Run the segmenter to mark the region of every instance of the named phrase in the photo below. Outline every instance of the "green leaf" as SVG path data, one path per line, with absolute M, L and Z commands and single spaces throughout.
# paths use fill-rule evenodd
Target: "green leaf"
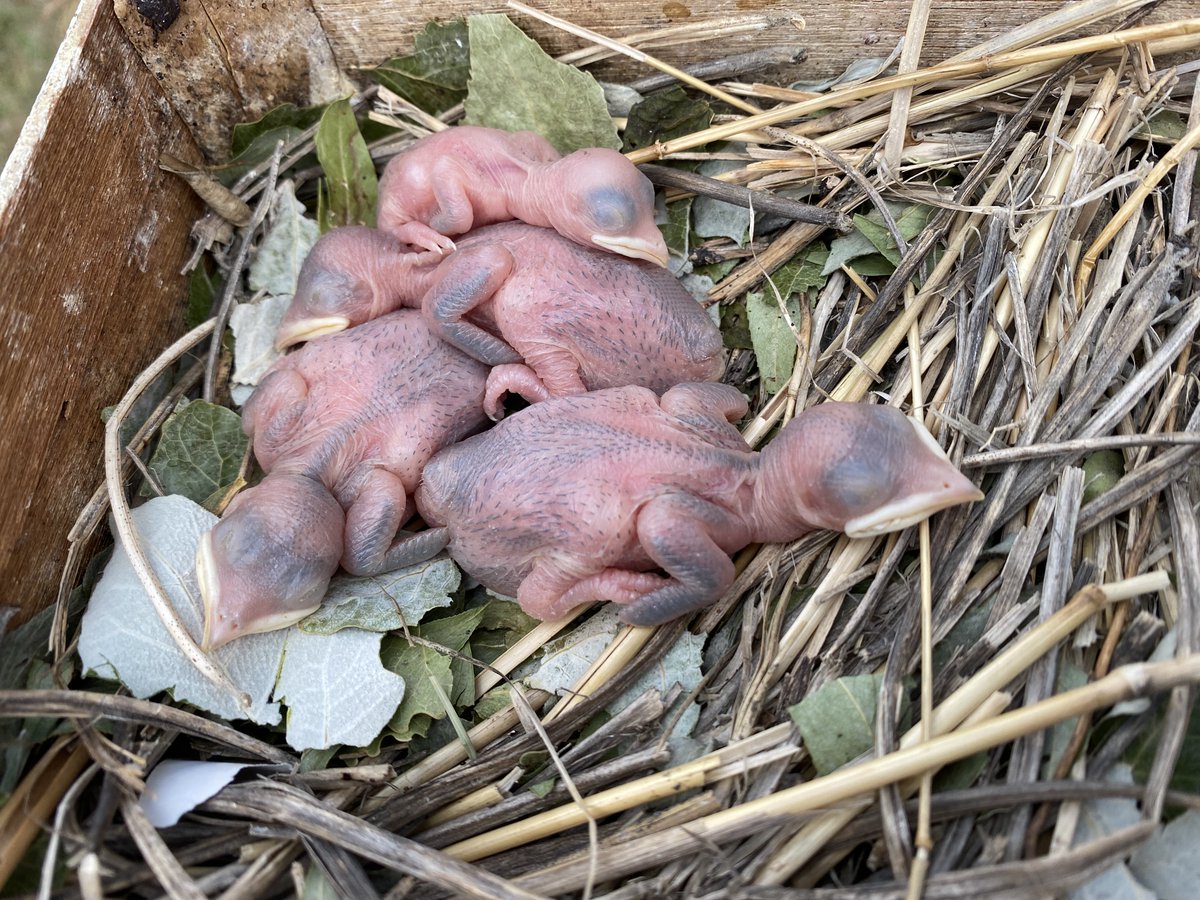
M 502 683 L 492 688 L 476 701 L 473 707 L 474 721 L 480 722 L 505 709 L 511 705 L 509 686 Z
M 894 265 L 899 265 L 901 256 L 892 234 L 882 222 L 882 217 L 875 212 L 876 221 L 869 216 L 854 215 L 855 225 L 881 255 Z M 932 207 L 918 204 L 906 206 L 899 214 L 894 216 L 898 230 L 905 241 L 911 240 L 925 227 L 932 213 Z
M 302 751 L 300 759 L 299 772 L 304 773 L 325 770 L 336 755 L 342 749 L 339 744 L 320 749 L 309 749 Z
M 339 894 L 334 886 L 325 875 L 318 865 L 314 864 L 309 866 L 303 882 L 301 900 L 338 900 Z
M 731 349 L 753 349 L 753 344 L 748 322 L 748 317 L 745 299 L 740 299 L 721 307 L 721 321 L 720 326 L 725 347 Z
M 797 293 L 803 294 L 824 286 L 827 277 L 821 273 L 829 254 L 829 249 L 820 243 L 815 243 L 807 247 L 796 255 L 787 263 L 771 275 L 769 279 L 785 299 Z
M 1089 455 L 1083 463 L 1084 479 L 1084 490 L 1082 503 L 1086 504 L 1097 498 L 1115 486 L 1125 472 L 1123 453 L 1117 450 L 1103 450 Z
M 1187 132 L 1186 120 L 1178 113 L 1168 110 L 1161 110 L 1148 119 L 1138 136 L 1149 136 L 1155 139 L 1174 144 L 1181 140 Z
M 315 135 L 317 156 L 324 170 L 328 204 L 326 210 L 327 220 L 321 223 L 322 229 L 357 224 L 374 226 L 378 188 L 377 177 L 372 159 L 360 131 L 348 98 L 330 104 L 322 116 Z
M 406 682 L 382 666 L 380 651 L 382 635 L 356 630 L 348 630 L 335 635 L 310 635 L 295 629 L 287 630 L 287 641 L 273 697 L 288 704 L 287 741 L 296 749 L 323 748 L 337 745 L 364 746 L 371 743 L 407 693 Z
M 493 599 L 484 606 L 484 614 L 479 626 L 480 629 L 501 631 L 512 635 L 514 641 L 528 632 L 538 625 L 540 620 L 526 614 L 515 600 L 507 599 Z
M 1200 699 L 1194 701 L 1180 753 L 1170 780 L 1170 789 L 1190 793 L 1200 792 Z M 1125 753 L 1124 760 L 1131 764 L 1135 778 L 1140 783 L 1146 783 L 1155 754 L 1161 742 L 1162 714 L 1161 710 L 1151 726 L 1146 729 Z
M 209 275 L 202 260 L 193 271 L 189 279 L 189 294 L 186 318 L 186 327 L 190 330 L 201 324 L 211 317 L 219 285 Z
M 449 605 L 461 581 L 460 571 L 450 559 L 441 558 L 374 576 L 355 577 L 342 575 L 334 577 L 320 609 L 299 622 L 299 628 L 306 633 L 331 634 L 347 627 L 378 632 L 388 632 L 415 625 L 432 609 Z
M 528 687 L 558 694 L 567 692 L 609 645 L 621 626 L 617 616 L 615 604 L 608 604 L 597 612 L 569 631 L 554 638 L 545 644 L 536 670 L 522 679 Z
M 715 284 L 719 283 L 738 265 L 739 259 L 728 259 L 709 264 L 695 266 L 693 269 L 693 274 L 704 275 L 712 279 Z
M 976 780 L 987 767 L 989 755 L 985 750 L 959 760 L 946 766 L 935 775 L 933 789 L 935 793 L 940 793 L 958 790 L 964 790 L 972 786 Z
M 688 198 L 671 203 L 666 206 L 666 222 L 658 225 L 671 254 L 683 258 L 688 257 L 689 249 L 690 219 L 693 202 L 693 198 Z
M 279 141 L 283 141 L 286 145 L 298 140 L 303 133 L 303 129 L 287 125 L 271 128 L 256 135 L 244 149 L 227 162 L 210 168 L 209 172 L 226 186 L 230 186 L 252 168 L 262 165 L 271 158 Z M 312 163 L 312 156 L 306 156 L 297 161 L 296 166 L 306 167 Z
M 865 216 L 859 215 L 854 216 L 855 230 L 834 240 L 830 246 L 830 252 L 820 274 L 827 275 L 853 260 L 879 252 L 894 266 L 898 264 L 900 258 L 890 233 L 884 225 L 878 210 L 873 210 Z M 915 237 L 926 225 L 932 213 L 932 208 L 921 204 L 903 204 L 888 203 L 887 207 L 893 218 L 902 237 L 907 241 Z
M 245 152 L 260 136 L 282 128 L 287 128 L 301 131 L 310 127 L 319 121 L 325 109 L 325 104 L 305 107 L 298 107 L 291 103 L 285 103 L 270 110 L 256 121 L 236 124 L 233 128 L 231 143 L 231 154 L 234 158 Z
M 827 775 L 873 747 L 877 700 L 882 678 L 881 674 L 842 677 L 826 685 L 789 709 L 819 775 Z
M 433 721 L 445 717 L 448 713 L 438 694 L 454 696 L 455 688 L 451 657 L 425 646 L 410 643 L 401 636 L 386 637 L 382 650 L 383 666 L 404 678 L 407 692 L 387 727 L 396 739 L 403 742 L 426 734 Z M 460 652 L 483 617 L 483 608 L 476 609 L 425 624 L 413 630 L 418 636 Z
M 619 148 L 620 144 L 600 86 L 589 74 L 553 60 L 503 14 L 472 15 L 468 20 L 471 59 L 468 92 L 465 102 L 467 124 L 486 126 L 510 131 L 531 130 L 541 134 L 563 154 L 585 147 Z
M 230 486 L 237 477 L 249 441 L 242 431 L 240 415 L 226 408 L 203 400 L 182 401 L 163 425 L 161 438 L 148 466 L 166 494 L 178 494 L 200 503 L 221 489 Z M 147 487 L 143 487 L 143 495 L 154 493 Z
M 390 58 L 369 72 L 378 82 L 426 112 L 435 115 L 463 101 L 466 95 L 468 74 L 470 65 L 470 48 L 466 22 L 460 18 L 446 23 L 430 22 L 415 39 L 413 52 L 409 55 Z
M 668 89 L 657 91 L 633 106 L 629 113 L 625 129 L 622 150 L 626 152 L 651 146 L 657 142 L 664 142 L 708 128 L 712 122 L 713 112 L 707 100 L 690 98 L 681 86 L 677 85 Z
M 1047 756 L 1042 765 L 1042 778 L 1050 779 L 1064 752 L 1077 725 L 1078 717 L 1072 717 L 1059 722 L 1051 728 L 1047 745 Z M 1058 665 L 1055 694 L 1061 694 L 1088 684 L 1088 674 L 1077 665 L 1063 661 Z
M 862 277 L 885 276 L 891 275 L 897 267 L 880 253 L 870 253 L 846 264 Z
M 796 337 L 783 316 L 773 292 L 747 292 L 745 301 L 748 326 L 752 344 L 765 389 L 770 393 L 775 393 L 785 385 L 792 375 L 797 353 Z M 795 300 L 787 301 L 788 310 L 794 325 L 799 317 L 799 305 Z

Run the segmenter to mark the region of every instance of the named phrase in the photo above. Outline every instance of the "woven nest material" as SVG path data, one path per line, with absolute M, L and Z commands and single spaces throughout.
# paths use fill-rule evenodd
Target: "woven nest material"
M 1195 89 L 1197 23 L 1122 24 L 1095 38 L 1066 41 L 1061 35 L 1090 23 L 1063 14 L 929 68 L 915 68 L 918 28 L 895 73 L 810 92 L 745 80 L 721 88 L 762 113 L 718 105 L 715 125 L 630 153 L 634 161 L 726 159 L 720 181 L 764 192 L 787 190 L 837 215 L 825 221 L 757 221 L 744 245 L 719 237 L 688 248 L 694 266 L 708 265 L 731 357 L 727 377 L 753 399 L 742 433 L 756 446 L 798 411 L 829 399 L 886 402 L 920 418 L 986 497 L 890 537 L 856 540 L 824 533 L 740 553 L 736 584 L 717 606 L 658 629 L 624 628 L 564 699 L 527 687 L 497 713 L 458 709 L 463 734 L 435 742 L 383 743 L 372 758 L 350 749 L 300 762 L 276 733 L 239 729 L 180 708 L 92 691 L 93 683 L 0 693 L 3 715 L 71 721 L 61 736 L 38 732 L 34 765 L 0 814 L 0 835 L 17 835 L 14 807 L 35 804 L 52 837 L 47 872 L 66 859 L 72 896 L 96 883 L 109 895 L 266 896 L 331 888 L 340 896 L 852 897 L 1053 895 L 1085 883 L 1147 842 L 1170 810 L 1198 804 L 1171 775 L 1189 736 L 1200 596 L 1198 437 L 1196 165 L 1200 108 Z M 212 254 L 229 289 L 215 326 L 220 332 L 283 171 L 300 187 L 320 172 L 294 168 L 313 148 L 310 128 L 233 186 L 199 232 L 220 238 L 220 212 L 246 223 Z M 276 767 L 221 791 L 178 825 L 158 832 L 133 800 L 149 770 L 167 753 L 257 758 Z M 802 702 L 832 690 L 849 696 L 874 750 L 827 771 Z M 691 691 L 650 692 L 613 717 L 603 711 L 646 671 L 652 671 L 686 631 L 703 639 L 702 679 Z M 371 146 L 377 163 L 458 113 L 430 117 L 387 92 L 374 99 L 373 116 L 405 130 Z M 758 366 L 763 340 L 744 326 L 752 304 L 776 304 L 796 344 L 783 375 Z M 176 400 L 205 377 L 219 390 L 229 364 L 219 343 L 180 381 L 130 445 L 140 453 Z M 1081 807 L 1113 796 L 1138 800 L 1138 821 L 1099 835 L 1078 829 Z M 665 737 L 691 704 L 698 704 L 691 761 L 674 764 Z M 59 673 L 69 681 L 75 608 L 63 599 L 55 629 Z M 686 172 L 662 193 L 669 204 L 722 189 Z M 553 636 L 544 626 L 495 663 L 508 673 Z M 853 224 L 864 245 L 847 256 L 831 223 Z M 796 273 L 831 258 L 838 264 L 806 282 Z M 110 428 L 110 478 L 125 476 Z M 1120 764 L 1132 764 L 1133 782 L 1111 780 Z M 1116 703 L 1144 694 L 1150 701 L 1109 712 Z M 483 690 L 502 680 L 480 668 Z

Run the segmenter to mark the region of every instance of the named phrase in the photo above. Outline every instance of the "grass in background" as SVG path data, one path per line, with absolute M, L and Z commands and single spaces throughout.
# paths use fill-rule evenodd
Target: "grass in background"
M 0 60 L 4 60 L 3 75 L 0 79 L 0 168 L 7 160 L 51 63 L 74 9 L 74 0 L 0 0 Z

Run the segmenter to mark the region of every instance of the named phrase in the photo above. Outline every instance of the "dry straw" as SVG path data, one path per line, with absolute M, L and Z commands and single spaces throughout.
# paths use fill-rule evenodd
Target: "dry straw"
M 669 650 L 684 626 L 624 629 L 562 697 L 524 689 L 515 702 L 416 757 L 386 743 L 379 759 L 341 752 L 340 765 L 227 788 L 178 834 L 155 832 L 128 799 L 150 765 L 179 740 L 295 767 L 290 752 L 178 709 L 77 691 L 0 694 L 6 715 L 64 717 L 78 724 L 79 743 L 58 739 L 18 789 L 54 827 L 60 858 L 85 859 L 80 882 L 115 895 L 157 883 L 174 896 L 254 896 L 318 866 L 337 893 L 360 897 L 391 872 L 389 899 L 433 894 L 528 897 L 589 890 L 593 896 L 749 896 L 861 877 L 871 865 L 888 868 L 887 896 L 1020 894 L 1032 884 L 1065 892 L 1148 839 L 1167 799 L 1200 669 L 1194 637 L 1200 588 L 1194 459 L 1200 447 L 1194 343 L 1200 317 L 1191 190 L 1200 128 L 1194 78 L 1168 66 L 1200 45 L 1200 19 L 1142 24 L 1146 0 L 1076 2 L 930 66 L 925 25 L 932 3 L 913 2 L 897 70 L 813 95 L 774 82 L 742 57 L 720 61 L 734 84 L 699 84 L 660 57 L 721 55 L 733 35 L 820 40 L 786 17 L 740 16 L 611 38 L 514 1 L 510 7 L 581 42 L 562 59 L 584 65 L 615 55 L 684 81 L 723 107 L 716 125 L 630 154 L 633 161 L 737 159 L 722 181 L 761 190 L 798 187 L 832 224 L 867 214 L 893 237 L 883 268 L 875 256 L 850 255 L 802 302 L 782 295 L 772 276 L 803 249 L 839 237 L 824 224 L 796 221 L 742 246 L 709 239 L 702 254 L 734 265 L 709 296 L 731 333 L 747 291 L 760 290 L 779 308 L 798 352 L 773 397 L 762 392 L 751 353 L 735 348 L 728 376 L 755 400 L 743 435 L 756 447 L 799 410 L 828 399 L 890 403 L 917 417 L 982 485 L 986 498 L 885 541 L 810 535 L 792 546 L 750 546 L 738 555 L 735 587 L 687 625 L 708 638 L 703 681 L 688 697 L 650 693 L 610 719 L 608 706 Z M 118 531 L 172 635 L 198 668 L 219 684 L 225 675 L 193 644 L 158 588 L 128 516 L 128 455 L 118 431 L 144 386 L 220 325 L 210 322 L 178 341 L 130 389 L 106 428 L 106 485 L 81 516 L 64 582 L 56 648 L 68 648 L 66 597 L 108 499 Z M 875 673 L 884 684 L 873 752 L 821 776 L 788 708 L 844 676 Z M 1160 728 L 1142 798 L 1147 823 L 1074 847 L 1073 806 L 1055 820 L 1058 801 L 1120 793 L 1099 779 L 1151 727 Z M 253 218 L 221 260 L 231 302 L 276 175 L 312 150 L 310 130 L 231 188 Z M 538 626 L 476 675 L 478 696 L 500 684 L 589 611 Z M 372 115 L 400 132 L 374 149 L 378 160 L 460 115 L 431 116 L 380 90 Z M 663 733 L 696 702 L 695 758 L 672 764 Z M 1153 707 L 1089 731 L 1093 717 L 1123 698 L 1168 693 L 1158 725 Z M 932 788 L 937 769 L 977 753 L 983 761 L 972 785 L 948 795 Z M 1078 718 L 1052 779 L 1041 778 L 1040 732 Z M 118 809 L 124 824 L 88 836 L 73 827 L 76 801 L 100 783 L 97 820 L 106 825 Z M 915 726 L 904 732 L 895 700 L 919 671 Z M 1175 659 L 1145 663 L 1168 627 L 1179 638 Z M 1087 672 L 1092 682 L 1072 692 L 1055 691 L 1061 670 Z M 128 452 L 140 453 L 171 404 L 165 401 Z M 924 206 L 924 228 L 905 234 L 904 210 Z M 105 772 L 89 786 L 76 777 L 91 756 Z M 115 845 L 143 856 L 105 869 Z M 1005 859 L 984 865 L 987 847 L 1004 847 Z M 0 833 L 31 840 L 0 815 Z M 102 717 L 118 724 L 104 735 L 93 724 Z M 193 366 L 181 391 L 206 373 Z M 548 794 L 529 786 L 553 778 Z

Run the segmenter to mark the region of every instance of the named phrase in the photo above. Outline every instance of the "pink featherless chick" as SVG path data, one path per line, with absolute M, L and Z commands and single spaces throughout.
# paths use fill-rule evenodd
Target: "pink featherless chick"
M 668 248 L 654 220 L 654 187 L 623 154 L 604 148 L 585 148 L 562 157 L 548 141 L 533 132 L 510 132 L 475 126 L 458 126 L 423 138 L 388 162 L 379 184 L 378 226 L 404 243 L 443 254 L 456 246 L 452 238 L 484 225 L 516 219 L 531 225 L 549 227 L 577 243 L 666 266 Z
M 982 499 L 980 491 L 953 466 L 926 430 L 894 408 L 858 403 L 827 402 L 799 413 L 761 452 L 754 452 L 730 423 L 746 414 L 747 402 L 735 388 L 720 384 L 681 384 L 659 397 L 644 389 L 630 386 L 546 401 L 516 413 L 487 432 L 442 450 L 427 465 L 416 493 L 418 508 L 433 532 L 445 532 L 451 557 L 485 586 L 517 598 L 527 614 L 552 620 L 583 603 L 599 600 L 621 603 L 621 619 L 635 625 L 657 625 L 715 602 L 732 584 L 735 573 L 730 554 L 754 542 L 790 542 L 815 529 L 833 529 L 858 538 L 899 530 L 949 506 Z
M 242 635 L 285 627 L 317 609 L 339 564 L 351 574 L 370 575 L 422 561 L 441 551 L 444 541 L 437 532 L 399 532 L 414 511 L 412 495 L 425 462 L 438 450 L 486 425 L 483 404 L 487 368 L 438 338 L 418 311 L 401 310 L 344 333 L 322 338 L 275 362 L 243 408 L 243 428 L 252 440 L 255 455 L 267 475 L 258 484 L 238 494 L 213 529 L 203 537 L 197 555 L 197 571 L 205 612 L 204 645 L 213 648 Z
M 719 380 L 725 365 L 721 333 L 707 312 L 666 269 L 576 244 L 551 230 L 513 221 L 479 228 L 459 241 L 457 250 L 449 255 L 404 252 L 395 239 L 376 229 L 353 226 L 331 230 L 319 239 L 301 268 L 296 293 L 275 335 L 279 349 L 355 326 L 396 308 L 419 306 L 440 337 L 476 359 L 494 367 L 489 374 L 485 410 L 496 419 L 505 393 L 518 394 L 531 401 L 635 383 L 661 393 L 677 383 Z

